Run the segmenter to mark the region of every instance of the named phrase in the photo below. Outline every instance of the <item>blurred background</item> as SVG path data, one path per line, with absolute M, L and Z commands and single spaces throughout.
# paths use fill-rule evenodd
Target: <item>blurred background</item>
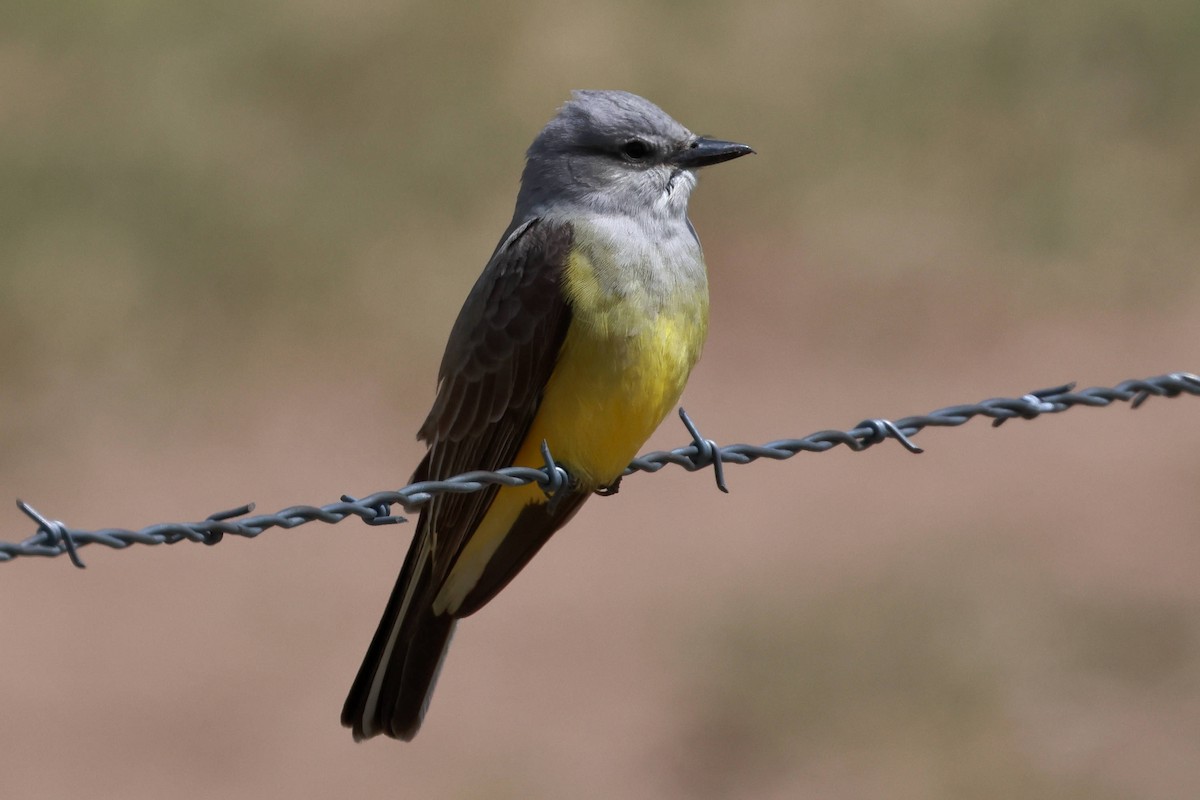
M 11 503 L 18 496 L 81 529 L 193 519 L 252 500 L 264 511 L 403 485 L 422 452 L 413 436 L 432 399 L 440 350 L 459 306 L 509 219 L 525 147 L 573 88 L 624 88 L 647 96 L 696 131 L 751 143 L 760 154 L 704 173 L 691 207 L 710 265 L 714 314 L 708 348 L 683 401 L 708 437 L 755 443 L 1078 380 L 1086 386 L 1200 367 L 1200 6 L 1191 0 L 799 2 L 430 3 L 372 0 L 75 1 L 10 4 L 0 27 L 0 342 L 0 539 L 33 533 Z M 680 469 L 627 479 L 618 497 L 594 501 L 493 604 L 461 626 L 424 729 L 414 743 L 353 743 L 337 715 L 403 558 L 410 527 L 310 526 L 217 545 L 83 551 L 86 572 L 61 559 L 0 564 L 0 794 L 5 797 L 890 798 L 1182 798 L 1200 783 L 1200 404 L 1151 398 L 1143 408 L 1082 409 L 1028 423 L 926 431 L 917 457 L 894 445 L 729 468 L 730 496 Z M 670 418 L 650 447 L 686 444 L 683 428 Z

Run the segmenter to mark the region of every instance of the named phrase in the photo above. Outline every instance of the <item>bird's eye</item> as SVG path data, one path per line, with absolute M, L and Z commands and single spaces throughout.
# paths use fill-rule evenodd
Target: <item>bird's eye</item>
M 620 148 L 621 155 L 627 160 L 635 162 L 643 161 L 651 154 L 652 150 L 651 146 L 643 140 L 639 139 L 633 139 L 624 143 Z

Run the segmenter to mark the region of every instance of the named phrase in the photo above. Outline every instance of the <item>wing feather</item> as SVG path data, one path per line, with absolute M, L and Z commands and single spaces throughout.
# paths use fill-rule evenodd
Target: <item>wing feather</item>
M 534 219 L 517 228 L 500 245 L 471 292 L 453 328 L 439 372 L 439 393 L 419 435 L 430 447 L 414 474 L 413 480 L 441 479 L 474 469 L 494 470 L 511 464 L 527 434 L 556 361 L 572 315 L 560 285 L 573 238 L 570 227 Z M 464 545 L 485 514 L 497 489 L 437 496 L 422 511 L 402 571 L 343 708 L 342 720 L 360 740 L 380 733 L 410 740 L 420 725 L 454 626 L 454 616 L 433 614 L 431 604 Z M 516 573 L 584 497 L 573 495 L 560 504 L 562 516 L 549 515 L 541 505 L 522 515 L 511 542 L 505 542 L 470 598 L 467 613 L 478 608 Z
M 438 396 L 419 434 L 430 446 L 424 479 L 443 479 L 469 470 L 494 470 L 511 465 L 535 416 L 545 386 L 555 365 L 572 314 L 562 290 L 562 278 L 572 241 L 571 226 L 536 219 L 515 231 L 498 249 L 469 296 L 452 331 L 442 363 Z M 438 520 L 434 564 L 447 569 L 482 518 L 495 494 L 495 488 L 469 494 L 442 494 L 433 500 Z

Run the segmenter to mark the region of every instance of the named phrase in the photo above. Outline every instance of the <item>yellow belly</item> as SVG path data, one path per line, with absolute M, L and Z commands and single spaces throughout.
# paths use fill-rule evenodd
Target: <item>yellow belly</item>
M 635 292 L 623 296 L 602 292 L 591 263 L 577 252 L 569 258 L 564 286 L 572 304 L 572 320 L 536 416 L 513 465 L 542 467 L 540 444 L 546 440 L 555 459 L 588 491 L 614 482 L 675 404 L 700 354 L 707 331 L 708 298 L 705 284 L 653 299 Z M 465 547 L 433 606 L 437 613 L 456 610 L 525 506 L 547 500 L 536 484 L 499 490 L 486 516 Z
M 703 340 L 703 326 L 694 313 L 661 314 L 634 333 L 603 331 L 577 317 L 567 335 L 557 367 L 546 388 L 543 400 L 518 463 L 542 464 L 538 446 L 545 439 L 554 457 L 588 490 L 613 482 L 679 399 Z

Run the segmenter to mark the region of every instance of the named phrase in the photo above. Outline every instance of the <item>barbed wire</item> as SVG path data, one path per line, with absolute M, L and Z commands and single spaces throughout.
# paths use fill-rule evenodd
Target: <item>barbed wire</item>
M 291 528 L 317 521 L 334 524 L 353 516 L 373 526 L 405 522 L 407 518 L 391 514 L 392 505 L 415 511 L 437 494 L 477 492 L 494 485 L 515 486 L 536 483 L 552 498 L 571 484 L 570 474 L 555 463 L 549 448 L 543 443 L 544 468 L 510 467 L 496 471 L 472 471 L 443 480 L 425 481 L 359 498 L 343 495 L 339 501 L 318 507 L 302 505 L 285 508 L 273 514 L 249 516 L 255 507 L 252 503 L 212 514 L 200 522 L 155 524 L 136 531 L 111 527 L 94 531 L 77 529 L 43 515 L 31 505 L 17 499 L 18 508 L 38 525 L 35 535 L 16 543 L 0 542 L 0 563 L 23 557 L 51 557 L 66 555 L 76 567 L 84 567 L 77 550 L 93 543 L 120 550 L 135 544 L 174 544 L 185 540 L 215 545 L 227 534 L 252 538 L 272 528 Z M 693 441 L 676 450 L 651 452 L 634 459 L 624 473 L 655 472 L 672 463 L 690 472 L 712 467 L 719 490 L 728 492 L 724 477 L 724 464 L 747 464 L 760 459 L 784 460 L 803 452 L 824 452 L 843 444 L 857 453 L 892 438 L 913 453 L 923 452 L 909 438 L 928 427 L 960 426 L 977 416 L 990 417 L 996 427 L 1015 417 L 1029 420 L 1081 406 L 1104 407 L 1121 400 L 1136 408 L 1151 396 L 1173 398 L 1185 393 L 1200 397 L 1200 376 L 1177 371 L 1156 377 L 1123 381 L 1113 387 L 1094 387 L 1075 392 L 1073 383 L 1031 392 L 1019 398 L 994 398 L 970 404 L 952 406 L 898 420 L 868 419 L 848 430 L 822 430 L 801 438 L 776 440 L 763 445 L 737 444 L 720 447 L 705 437 L 681 407 L 679 414 Z M 615 494 L 616 485 L 599 493 Z

